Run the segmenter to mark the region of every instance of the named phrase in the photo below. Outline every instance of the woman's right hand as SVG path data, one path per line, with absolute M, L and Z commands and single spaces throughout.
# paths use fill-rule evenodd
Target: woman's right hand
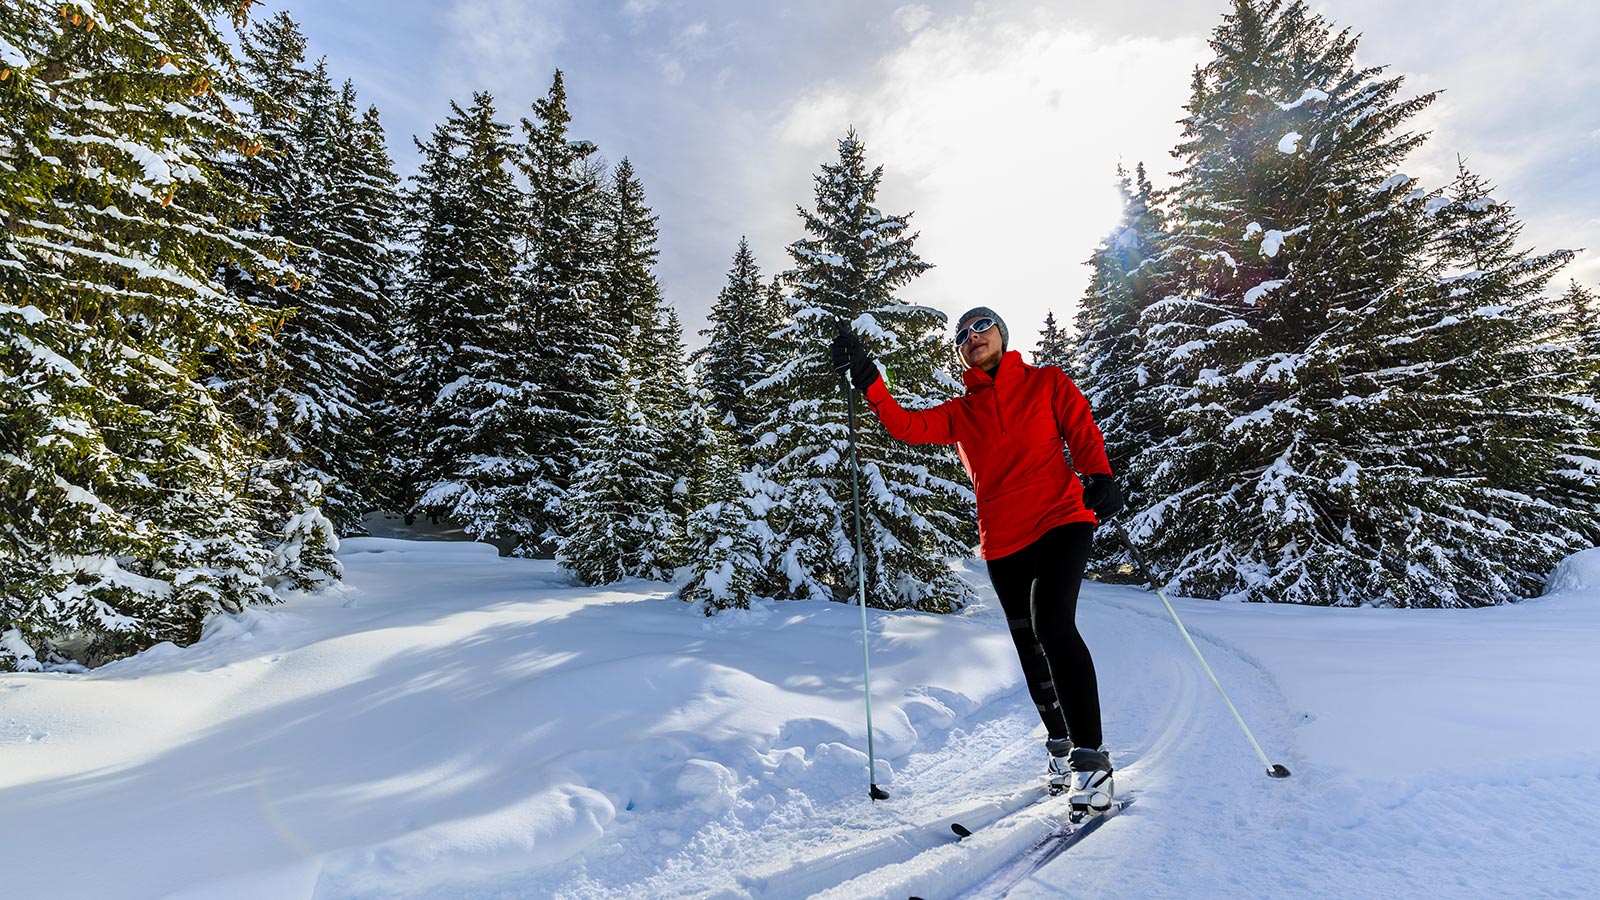
M 830 346 L 833 369 L 842 374 L 849 371 L 852 384 L 856 389 L 864 394 L 868 387 L 879 378 L 879 373 L 876 365 L 854 332 L 842 327 Z

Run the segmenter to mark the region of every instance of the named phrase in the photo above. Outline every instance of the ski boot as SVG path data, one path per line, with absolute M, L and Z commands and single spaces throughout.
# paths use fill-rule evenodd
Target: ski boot
M 1054 796 L 1067 792 L 1071 787 L 1070 755 L 1072 751 L 1070 739 L 1049 739 L 1046 744 L 1049 755 L 1046 776 L 1049 793 Z
M 1072 749 L 1067 761 L 1070 772 L 1068 792 L 1071 811 L 1070 817 L 1075 823 L 1106 812 L 1112 807 L 1114 793 L 1113 772 L 1108 756 L 1103 749 L 1080 748 Z

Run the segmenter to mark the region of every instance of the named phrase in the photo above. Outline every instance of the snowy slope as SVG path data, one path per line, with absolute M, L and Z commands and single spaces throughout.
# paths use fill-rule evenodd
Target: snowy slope
M 1041 740 L 998 611 L 980 607 L 957 617 L 873 613 L 871 623 L 878 778 L 894 798 L 867 802 L 857 609 L 833 604 L 783 603 L 706 620 L 654 582 L 577 589 L 549 562 L 500 559 L 485 545 L 358 539 L 345 542 L 346 589 L 216 621 L 195 647 L 165 646 L 85 675 L 0 675 L 0 878 L 6 896 L 165 898 L 528 897 L 952 897 L 968 892 L 1049 830 L 1053 806 L 1026 806 L 1042 763 Z M 1600 550 L 1573 557 L 1552 596 L 1513 607 L 1468 612 L 1305 609 L 1176 600 L 1190 629 L 1268 752 L 1296 775 L 1270 781 L 1153 595 L 1133 588 L 1089 585 L 1079 617 L 1096 655 L 1118 781 L 1138 802 L 1070 853 L 1010 889 L 1009 897 L 1590 896 L 1600 877 L 1591 842 L 1600 829 L 1600 660 Z M 983 829 L 957 845 L 947 827 L 952 818 Z

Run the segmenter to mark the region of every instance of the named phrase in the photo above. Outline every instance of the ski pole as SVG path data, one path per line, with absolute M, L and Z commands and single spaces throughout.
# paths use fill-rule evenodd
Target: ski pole
M 841 385 L 847 397 L 847 423 L 848 445 L 852 478 L 852 501 L 855 531 L 855 553 L 858 587 L 858 601 L 861 611 L 862 640 L 866 710 L 867 744 L 869 763 L 869 796 L 873 801 L 889 799 L 889 794 L 876 784 L 875 761 L 871 707 L 870 662 L 868 643 L 868 621 L 866 609 L 866 590 L 859 490 L 859 465 L 856 452 L 855 423 L 855 394 L 847 371 L 840 371 Z M 841 334 L 846 327 L 841 319 L 837 324 Z
M 1152 587 L 1165 606 L 1183 637 L 1218 690 L 1233 716 L 1251 744 L 1263 764 L 1267 766 L 1267 774 L 1274 778 L 1288 778 L 1291 773 L 1285 766 L 1271 762 L 1253 735 L 1240 714 L 1229 698 L 1216 675 L 1208 664 L 1157 581 L 1152 576 L 1139 551 L 1124 530 L 1119 534 L 1144 578 Z

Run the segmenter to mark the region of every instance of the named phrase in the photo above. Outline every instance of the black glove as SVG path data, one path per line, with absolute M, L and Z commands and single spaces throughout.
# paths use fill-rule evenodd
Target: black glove
M 831 344 L 832 363 L 836 372 L 842 373 L 849 372 L 852 384 L 858 391 L 864 393 L 879 377 L 878 369 L 857 336 L 847 328 L 842 328 Z
M 1121 490 L 1113 476 L 1105 474 L 1087 476 L 1083 481 L 1083 504 L 1089 509 L 1095 512 L 1098 518 L 1103 521 L 1115 515 L 1125 507 L 1125 501 Z

